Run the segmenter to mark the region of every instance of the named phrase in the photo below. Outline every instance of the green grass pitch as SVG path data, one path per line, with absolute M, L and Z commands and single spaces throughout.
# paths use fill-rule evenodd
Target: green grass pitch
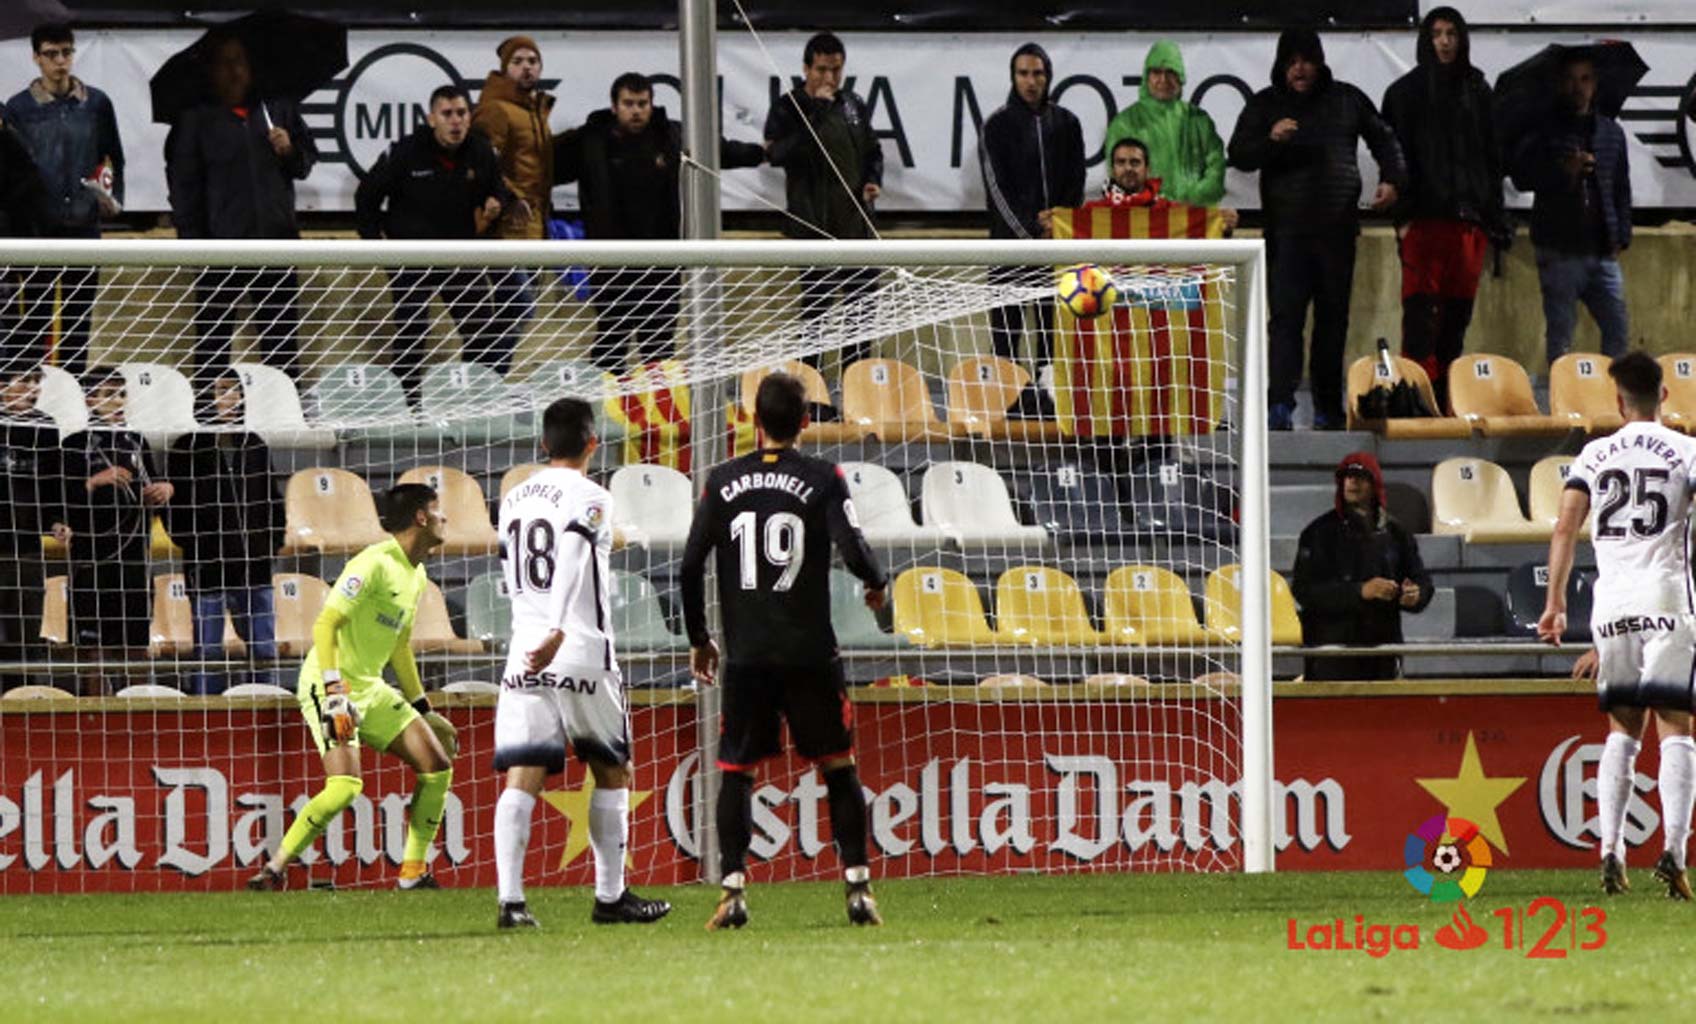
M 720 935 L 702 931 L 717 891 L 703 886 L 647 891 L 677 904 L 671 917 L 657 926 L 592 926 L 586 889 L 531 889 L 531 906 L 545 927 L 540 933 L 497 933 L 490 890 L 295 892 L 276 894 L 30 896 L 0 899 L 0 1020 L 41 1021 L 541 1020 L 646 1021 L 1033 1021 L 1653 1019 L 1653 1011 L 1685 1011 L 1689 944 L 1696 908 L 1667 901 L 1641 866 L 1631 895 L 1603 901 L 1590 872 L 1494 872 L 1469 909 L 1492 940 L 1470 952 L 1438 948 L 1432 936 L 1454 910 L 1421 900 L 1396 874 L 1162 875 L 970 878 L 882 882 L 876 886 L 887 924 L 879 930 L 848 926 L 838 884 L 753 886 L 749 929 Z M 1502 947 L 1496 907 L 1525 906 L 1538 896 L 1606 908 L 1608 941 L 1600 948 L 1541 961 Z M 1374 958 L 1363 951 L 1288 950 L 1288 919 L 1301 928 L 1342 917 L 1351 938 L 1356 914 L 1373 923 L 1418 925 L 1421 947 Z M 1552 913 L 1531 924 L 1527 950 Z

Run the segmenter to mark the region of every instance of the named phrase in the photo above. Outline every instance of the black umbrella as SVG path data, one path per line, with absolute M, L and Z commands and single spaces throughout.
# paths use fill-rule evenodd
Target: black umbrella
M 9 39 L 29 36 L 37 25 L 47 23 L 69 24 L 73 19 L 71 13 L 60 0 L 11 0 L 0 7 L 0 39 Z
M 154 122 L 172 124 L 183 111 L 204 102 L 210 96 L 205 70 L 214 34 L 235 34 L 246 46 L 257 95 L 301 100 L 327 83 L 348 64 L 345 26 L 327 20 L 276 9 L 267 9 L 230 21 L 211 30 L 188 48 L 172 55 L 150 81 Z
M 1597 78 L 1596 111 L 1617 118 L 1625 101 L 1649 69 L 1631 43 L 1620 41 L 1604 41 L 1592 44 L 1576 45 L 1552 44 L 1501 74 L 1495 84 L 1495 122 L 1499 138 L 1507 148 L 1556 108 L 1559 98 L 1559 87 L 1562 65 L 1569 55 L 1585 56 L 1593 62 Z

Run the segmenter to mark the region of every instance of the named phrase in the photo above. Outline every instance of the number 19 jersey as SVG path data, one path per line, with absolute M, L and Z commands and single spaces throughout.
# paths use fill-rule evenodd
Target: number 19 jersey
M 576 469 L 550 466 L 513 488 L 501 501 L 499 526 L 503 581 L 512 601 L 512 651 L 531 651 L 551 629 L 559 628 L 565 635 L 554 664 L 589 669 L 616 670 L 611 622 L 611 595 L 612 499 L 608 492 Z
M 1590 496 L 1589 527 L 1598 570 L 1595 602 L 1600 615 L 1627 612 L 1692 612 L 1688 538 L 1696 443 L 1656 422 L 1630 422 L 1613 434 L 1587 443 L 1572 465 L 1565 487 L 1582 490 Z

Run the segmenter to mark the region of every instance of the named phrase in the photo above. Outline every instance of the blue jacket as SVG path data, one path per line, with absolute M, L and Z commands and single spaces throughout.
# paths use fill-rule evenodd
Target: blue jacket
M 1571 253 L 1595 254 L 1599 241 L 1591 236 L 1585 211 L 1585 181 L 1570 178 L 1562 167 L 1562 156 L 1572 148 L 1594 152 L 1596 159 L 1594 172 L 1607 244 L 1615 251 L 1629 247 L 1632 234 L 1629 165 L 1624 133 L 1615 119 L 1602 115 L 1583 118 L 1563 113 L 1549 118 L 1538 128 L 1526 134 L 1515 147 L 1511 160 L 1511 177 L 1517 189 L 1534 192 L 1530 235 L 1535 246 Z
M 114 177 L 113 196 L 121 205 L 124 194 L 124 156 L 113 107 L 105 93 L 73 78 L 70 93 L 55 97 L 37 82 L 10 98 L 5 105 L 5 119 L 22 137 L 47 187 L 50 204 L 44 216 L 48 229 L 98 229 L 101 214 L 95 194 L 81 184 L 105 158 L 110 160 Z

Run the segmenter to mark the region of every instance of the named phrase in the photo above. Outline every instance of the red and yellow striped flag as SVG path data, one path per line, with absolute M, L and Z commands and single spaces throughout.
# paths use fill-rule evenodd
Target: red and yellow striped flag
M 633 379 L 647 386 L 647 390 L 610 399 L 607 404 L 610 416 L 625 429 L 623 464 L 641 463 L 663 465 L 687 474 L 691 471 L 690 421 L 691 399 L 683 364 L 675 359 L 646 364 L 629 372 L 619 383 L 628 383 Z
M 1110 313 L 1093 319 L 1078 319 L 1057 301 L 1054 350 L 1055 400 L 1062 430 L 1070 436 L 1089 437 L 1140 435 L 1171 436 L 1210 433 L 1223 413 L 1225 308 L 1218 283 L 1196 277 L 1200 268 L 1139 266 L 1130 278 L 1120 278 L 1120 300 Z M 1100 206 L 1053 210 L 1054 238 L 1220 238 L 1224 229 L 1220 209 L 1163 202 L 1155 206 Z

